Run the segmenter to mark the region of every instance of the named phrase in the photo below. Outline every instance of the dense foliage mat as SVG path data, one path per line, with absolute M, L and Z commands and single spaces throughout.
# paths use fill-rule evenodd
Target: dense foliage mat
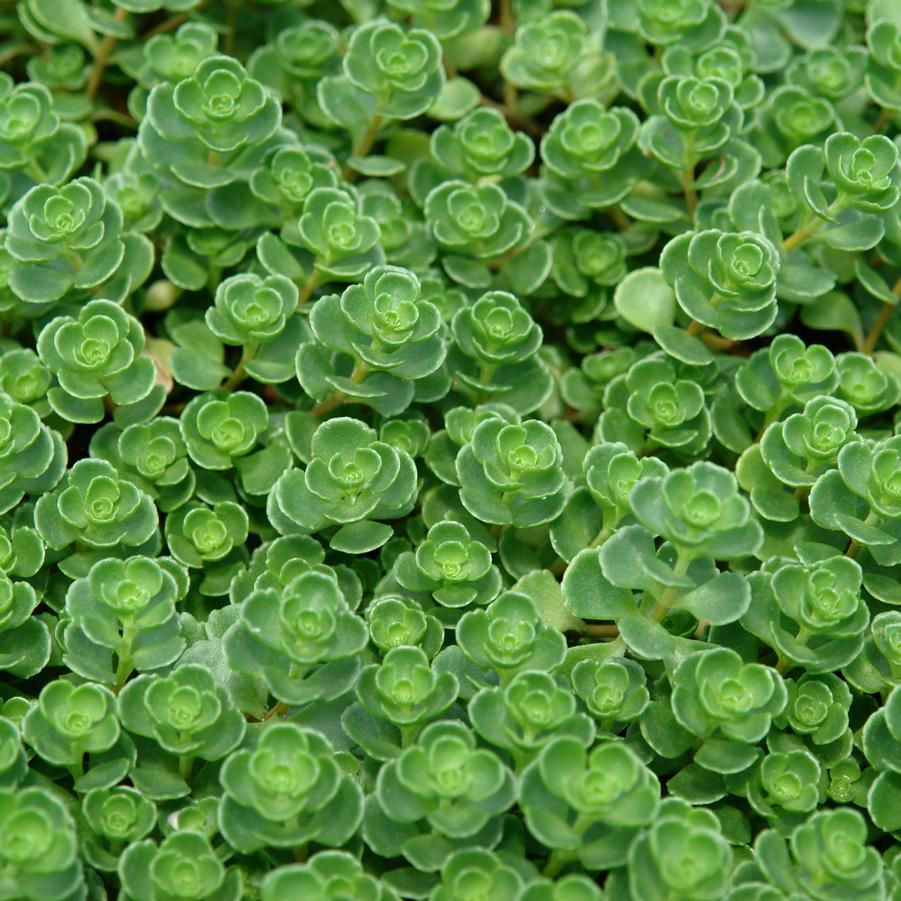
M 0 900 L 267 901 L 901 901 L 901 316 L 901 2 L 892 0 L 499 0 L 0 0 L 0 697 Z

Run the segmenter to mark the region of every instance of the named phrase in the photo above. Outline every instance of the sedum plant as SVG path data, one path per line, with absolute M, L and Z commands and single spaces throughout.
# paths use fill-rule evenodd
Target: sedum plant
M 114 201 L 108 200 L 102 185 L 92 178 L 78 178 L 59 188 L 49 185 L 38 185 L 19 199 L 9 214 L 8 230 L 5 245 L 13 261 L 9 274 L 9 284 L 15 295 L 24 298 L 23 305 L 37 315 L 51 308 L 71 290 L 84 292 L 100 286 L 112 275 L 123 260 L 125 248 L 122 238 L 122 214 Z
M 532 420 L 519 425 L 504 425 L 501 420 L 495 419 L 481 423 L 474 430 L 471 441 L 461 449 L 456 464 L 461 485 L 460 500 L 470 513 L 485 522 L 522 527 L 536 526 L 551 521 L 563 505 L 565 494 L 565 479 L 560 466 L 562 452 L 553 430 L 546 424 Z
M 519 175 L 529 167 L 535 156 L 534 143 L 528 135 L 511 129 L 503 115 L 496 110 L 488 108 L 478 108 L 449 125 L 441 125 L 430 136 L 430 159 L 418 161 L 416 168 L 411 174 L 411 186 L 422 197 L 425 185 L 436 186 L 445 178 L 460 178 L 466 181 L 477 183 L 484 179 L 495 180 Z
M 415 745 L 402 752 L 397 759 L 386 764 L 380 773 L 376 791 L 366 812 L 364 830 L 385 854 L 395 844 L 412 863 L 422 860 L 430 853 L 437 856 L 447 852 L 442 846 L 482 834 L 497 832 L 491 825 L 513 804 L 515 796 L 514 780 L 510 772 L 491 751 L 476 748 L 474 736 L 461 723 L 431 723 L 422 731 Z
M 732 860 L 732 849 L 722 834 L 721 827 L 715 815 L 704 809 L 693 809 L 675 799 L 667 799 L 661 804 L 659 816 L 647 834 L 633 845 L 629 864 L 628 889 L 633 897 L 661 898 L 666 897 L 713 897 L 725 890 L 726 882 L 723 875 L 729 870 Z
M 496 688 L 485 688 L 470 702 L 469 709 L 474 728 L 484 739 L 497 747 L 507 750 L 518 763 L 528 760 L 557 735 L 570 734 L 586 744 L 590 742 L 593 732 L 590 720 L 583 714 L 576 712 L 576 700 L 568 689 L 560 686 L 547 674 L 535 671 L 524 671 L 513 678 L 503 690 Z
M 12 839 L 4 849 L 3 853 L 5 890 L 11 894 L 34 901 L 41 897 L 59 899 L 75 896 L 85 891 L 84 872 L 79 859 L 79 847 L 74 822 L 62 802 L 46 789 L 32 787 L 14 791 L 3 790 L 0 800 L 4 825 Z
M 255 750 L 240 750 L 230 756 L 221 774 L 226 794 L 221 809 L 221 830 L 232 845 L 246 853 L 265 846 L 290 847 L 313 841 L 321 845 L 340 846 L 357 830 L 362 813 L 361 792 L 356 782 L 342 768 L 326 738 L 318 732 L 287 723 L 274 725 L 261 736 Z
M 500 572 L 492 562 L 491 554 L 482 542 L 472 539 L 465 525 L 451 521 L 435 523 L 414 552 L 404 552 L 397 557 L 392 574 L 393 578 L 402 588 L 415 592 L 428 592 L 433 600 L 443 607 L 455 609 L 490 603 L 497 596 L 502 584 Z
M 765 237 L 750 233 L 731 233 L 712 230 L 679 236 L 668 244 L 661 255 L 661 266 L 664 276 L 673 287 L 680 307 L 694 320 L 715 329 L 728 338 L 745 339 L 761 333 L 774 321 L 777 312 L 776 293 L 780 262 L 777 250 Z
M 367 627 L 358 616 L 354 615 L 334 575 L 312 570 L 302 573 L 283 587 L 257 587 L 242 601 L 239 617 L 223 639 L 227 659 L 234 670 L 259 676 L 279 701 L 297 705 L 341 695 L 353 685 L 359 674 L 359 655 L 368 641 Z
M 100 560 L 93 565 L 86 576 L 72 583 L 66 597 L 67 628 L 65 633 L 66 663 L 71 669 L 94 681 L 122 686 L 134 670 L 155 670 L 174 662 L 185 648 L 181 625 L 176 612 L 176 604 L 183 592 L 181 588 L 186 575 L 169 560 L 137 556 L 122 561 L 114 559 Z
M 281 0 L 23 0 L 0 10 L 0 900 L 37 901 L 350 901 L 899 901 L 901 886 L 901 23 L 893 0 L 347 0 L 334 4 Z
M 351 891 L 355 897 L 371 901 L 394 901 L 396 894 L 376 877 L 364 871 L 358 860 L 344 851 L 322 851 L 308 864 L 293 864 L 280 867 L 268 874 L 262 885 L 262 897 L 268 901 L 273 901 L 288 894 L 306 893 L 315 898 L 317 891 L 322 898 L 340 897 L 341 891 Z
M 516 30 L 514 43 L 501 60 L 501 75 L 515 87 L 533 90 L 541 94 L 557 94 L 569 101 L 610 91 L 614 75 L 610 57 L 592 47 L 589 29 L 584 21 L 566 9 L 554 12 L 541 21 L 527 21 Z
M 58 432 L 43 423 L 38 413 L 28 405 L 19 402 L 9 395 L 0 393 L 0 461 L 0 506 L 7 512 L 15 508 L 26 495 L 36 495 L 43 491 L 51 490 L 57 485 L 65 470 L 66 460 L 66 449 Z
M 43 494 L 34 508 L 34 521 L 38 533 L 45 544 L 56 551 L 73 550 L 72 557 L 81 560 L 99 556 L 114 547 L 119 550 L 145 548 L 155 551 L 159 544 L 158 513 L 152 499 L 132 482 L 121 478 L 112 465 L 101 459 L 84 458 L 70 468 L 54 491 Z
M 436 375 L 444 362 L 446 347 L 441 338 L 441 316 L 434 304 L 421 297 L 420 282 L 413 273 L 399 267 L 385 266 L 369 270 L 361 285 L 350 285 L 342 294 L 323 297 L 315 305 L 310 316 L 310 327 L 316 340 L 303 345 L 297 356 L 297 377 L 312 397 L 325 401 L 332 392 L 341 391 L 348 399 L 370 405 L 386 415 L 402 413 L 415 396 L 417 382 Z
M 41 333 L 37 344 L 39 356 L 58 384 L 48 391 L 48 400 L 56 413 L 70 422 L 94 423 L 104 418 L 104 404 L 131 407 L 149 399 L 155 385 L 155 369 L 150 358 L 142 354 L 144 339 L 140 324 L 113 302 L 90 301 L 81 308 L 77 319 L 65 316 L 55 317 Z M 158 405 L 151 402 L 150 416 Z
M 155 899 L 173 895 L 185 897 L 235 899 L 240 897 L 242 888 L 240 871 L 233 867 L 227 869 L 216 856 L 206 836 L 187 830 L 170 834 L 157 846 L 151 839 L 130 844 L 120 863 L 118 872 L 128 896 L 137 899 Z
M 133 423 L 121 430 L 113 424 L 107 424 L 96 431 L 90 440 L 93 455 L 112 464 L 116 470 L 153 498 L 159 510 L 168 512 L 180 506 L 190 499 L 196 485 L 196 478 L 188 458 L 187 447 L 181 434 L 178 420 L 167 416 L 156 416 L 146 423 Z
M 584 99 L 571 104 L 553 120 L 541 143 L 541 156 L 545 169 L 545 177 L 542 183 L 543 196 L 553 212 L 562 218 L 580 220 L 588 217 L 592 209 L 609 207 L 626 197 L 639 172 L 635 162 L 635 148 L 639 130 L 639 123 L 634 113 L 626 107 L 607 108 L 596 99 Z
M 392 519 L 407 513 L 415 498 L 416 471 L 410 454 L 378 440 L 376 433 L 359 420 L 348 417 L 337 417 L 319 425 L 309 440 L 309 453 L 306 470 L 291 469 L 280 476 L 269 496 L 269 509 L 284 533 L 317 532 L 330 526 L 340 525 L 329 541 L 336 549 L 345 545 L 348 551 L 357 552 L 381 546 L 391 535 L 392 527 L 368 519 Z
M 589 750 L 576 738 L 562 737 L 552 740 L 524 773 L 520 787 L 520 801 L 530 829 L 548 847 L 553 849 L 549 867 L 552 872 L 574 858 L 587 868 L 610 868 L 623 864 L 628 850 L 641 828 L 652 823 L 659 801 L 659 786 L 655 777 L 624 743 L 601 743 Z
M 58 766 L 74 767 L 75 772 L 81 770 L 85 753 L 106 751 L 114 745 L 119 735 L 120 729 L 116 713 L 115 699 L 109 689 L 90 683 L 76 687 L 64 680 L 56 680 L 47 684 L 22 722 L 23 738 L 42 760 Z
M 135 789 L 119 786 L 111 789 L 95 788 L 86 792 L 82 800 L 81 811 L 89 831 L 84 840 L 85 854 L 99 871 L 112 871 L 118 867 L 118 852 L 125 843 L 137 842 L 153 829 L 156 815 L 155 805 Z

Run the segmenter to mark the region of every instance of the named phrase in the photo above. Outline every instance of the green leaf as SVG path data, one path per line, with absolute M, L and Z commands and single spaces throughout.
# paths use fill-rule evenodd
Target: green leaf
M 430 117 L 443 121 L 456 121 L 477 107 L 481 94 L 480 89 L 465 77 L 458 76 L 448 80 L 442 88 L 440 95 L 427 112 Z
M 816 304 L 802 307 L 800 314 L 802 322 L 809 327 L 818 330 L 827 330 L 844 332 L 852 337 L 857 347 L 863 342 L 863 330 L 859 312 L 847 295 L 837 292 L 830 292 L 817 300 Z
M 512 589 L 532 598 L 541 619 L 545 624 L 562 632 L 571 631 L 580 631 L 585 628 L 582 620 L 571 613 L 566 604 L 561 586 L 548 570 L 540 570 L 528 574 L 517 581 Z
M 717 625 L 733 622 L 744 614 L 751 602 L 751 591 L 741 574 L 724 572 L 719 574 L 699 587 L 679 596 L 675 604 L 680 608 L 687 610 L 699 620 L 705 620 Z
M 186 348 L 175 348 L 170 356 L 170 365 L 174 379 L 181 384 L 196 390 L 211 390 L 217 388 L 229 374 L 228 368 L 222 363 Z
M 703 365 L 713 361 L 713 355 L 707 347 L 701 340 L 681 329 L 666 324 L 658 326 L 651 331 L 659 346 L 671 356 L 685 363 L 696 365 Z
M 656 330 L 673 326 L 676 308 L 675 295 L 658 268 L 650 267 L 633 270 L 617 286 L 614 292 L 614 303 L 617 310 L 630 325 L 642 331 L 653 334 Z
M 864 288 L 874 297 L 884 303 L 894 306 L 898 304 L 898 298 L 879 272 L 866 264 L 859 256 L 855 261 L 855 276 Z
M 358 554 L 366 553 L 384 545 L 393 533 L 392 527 L 385 524 L 370 522 L 365 520 L 344 526 L 333 535 L 329 543 L 333 549 L 347 553 Z
M 369 155 L 365 157 L 351 156 L 345 164 L 352 170 L 368 177 L 389 177 L 403 172 L 406 167 L 405 162 L 380 155 Z
M 53 0 L 28 0 L 28 10 L 42 26 L 60 37 L 79 42 L 93 52 L 96 48 L 96 39 L 87 10 L 81 0 L 74 0 L 61 6 Z
M 583 619 L 600 620 L 615 620 L 634 611 L 634 603 L 632 592 L 627 589 L 616 587 L 605 578 L 600 563 L 600 549 L 585 549 L 575 556 L 565 572 L 562 583 L 562 591 L 567 608 L 575 615 Z
M 888 771 L 880 774 L 873 783 L 868 795 L 867 806 L 874 823 L 880 828 L 889 832 L 897 832 L 901 827 L 901 781 L 901 773 Z

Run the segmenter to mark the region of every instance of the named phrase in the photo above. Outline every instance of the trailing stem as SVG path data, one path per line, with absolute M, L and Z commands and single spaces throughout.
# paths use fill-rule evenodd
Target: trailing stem
M 108 34 L 103 39 L 94 58 L 94 62 L 88 77 L 85 90 L 86 95 L 89 100 L 93 100 L 98 92 L 110 57 L 115 47 L 117 39 L 114 35 Z M 128 20 L 129 14 L 127 10 L 121 7 L 116 10 L 115 17 L 116 22 L 122 23 Z

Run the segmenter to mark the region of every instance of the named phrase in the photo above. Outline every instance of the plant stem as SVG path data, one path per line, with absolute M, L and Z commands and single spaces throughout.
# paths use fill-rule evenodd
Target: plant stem
M 613 205 L 602 210 L 619 230 L 624 231 L 632 227 L 632 221 L 621 209 L 618 205 Z
M 243 382 L 247 378 L 246 368 L 246 364 L 252 361 L 258 350 L 259 344 L 250 344 L 245 347 L 238 364 L 232 374 L 221 387 L 225 390 L 231 391 Z
M 552 878 L 556 876 L 562 868 L 565 865 L 572 859 L 571 852 L 563 852 L 555 849 L 552 853 L 546 865 L 542 871 L 542 876 L 548 878 Z
M 172 16 L 160 24 L 149 30 L 142 36 L 142 40 L 147 40 L 158 35 L 170 32 L 176 29 L 188 19 L 187 13 L 179 13 Z
M 48 180 L 45 172 L 36 159 L 32 158 L 27 165 L 25 171 L 32 178 L 39 183 L 43 183 Z
M 194 758 L 187 755 L 179 756 L 179 772 L 182 778 L 187 782 L 193 767 Z
M 365 157 L 369 152 L 377 139 L 383 124 L 383 120 L 375 111 L 366 130 L 359 141 L 353 146 L 351 156 L 359 158 Z M 358 174 L 346 164 L 342 170 L 341 176 L 344 180 L 353 181 Z
M 94 63 L 88 78 L 85 92 L 88 99 L 93 100 L 96 96 L 101 84 L 106 67 L 117 40 L 114 35 L 106 35 L 100 45 L 94 59 Z M 123 22 L 127 21 L 129 14 L 127 10 L 121 7 L 116 10 L 114 19 L 118 22 Z
M 170 17 L 141 36 L 143 40 L 147 40 L 157 35 L 167 33 L 176 29 L 189 19 L 187 13 L 179 13 Z M 194 12 L 198 12 L 208 5 L 211 0 L 201 0 L 193 9 Z
M 315 416 L 322 417 L 327 415 L 339 406 L 344 403 L 347 398 L 346 393 L 338 391 L 332 394 L 324 400 L 311 408 L 310 413 Z
M 420 724 L 399 725 L 398 727 L 401 736 L 401 745 L 404 750 L 414 745 L 419 734 L 420 730 Z
M 701 339 L 711 350 L 718 351 L 728 351 L 740 344 L 741 342 L 721 337 L 721 336 L 711 332 L 700 334 Z
M 560 849 L 555 849 L 552 853 L 545 867 L 542 871 L 542 875 L 549 878 L 556 876 L 564 866 L 576 859 L 576 853 L 572 851 L 567 851 Z M 592 823 L 592 819 L 585 814 L 579 814 L 576 818 L 571 827 L 573 832 L 578 836 L 582 836 Z
M 285 702 L 279 701 L 262 716 L 261 723 L 283 714 L 289 709 L 287 704 Z
M 704 330 L 706 326 L 699 322 L 694 319 L 689 325 L 686 330 L 688 335 L 698 335 Z
M 546 223 L 542 226 L 540 223 L 535 225 L 534 229 L 525 241 L 514 249 L 499 256 L 484 261 L 485 265 L 490 269 L 494 271 L 501 269 L 516 256 L 522 253 L 528 249 L 539 240 L 542 239 L 555 230 L 555 226 L 550 226 Z
M 510 117 L 515 120 L 518 118 L 518 92 L 516 86 L 505 79 L 503 82 L 503 89 L 504 105 Z
M 238 14 L 238 4 L 233 0 L 226 0 L 226 26 L 227 24 L 224 50 L 229 56 L 234 56 L 237 27 L 235 28 Z
M 79 754 L 76 762 L 66 767 L 72 777 L 76 781 L 84 775 L 84 754 Z
M 745 7 L 745 0 L 733 0 L 733 2 L 728 2 L 728 0 L 720 0 L 720 4 L 730 19 L 734 19 Z
M 346 401 L 348 398 L 348 393 L 341 391 L 336 391 L 325 399 L 311 408 L 309 412 L 315 416 L 320 417 L 324 416 L 331 412 Z M 368 366 L 362 362 L 358 362 L 351 375 L 351 381 L 355 383 L 360 383 L 369 372 Z
M 796 248 L 816 233 L 823 226 L 823 220 L 817 219 L 813 219 L 803 226 L 798 228 L 795 232 L 783 241 L 783 248 L 786 252 Z
M 654 607 L 651 611 L 651 618 L 659 622 L 664 618 L 669 611 L 672 604 L 675 599 L 678 590 L 678 586 L 667 586 L 657 599 Z M 673 571 L 676 576 L 683 576 L 687 570 L 691 561 L 690 558 L 678 553 Z
M 116 680 L 116 685 L 113 693 L 118 694 L 126 682 L 133 669 L 132 654 L 131 655 L 133 641 L 137 631 L 133 624 L 126 626 L 123 630 L 122 645 L 118 652 L 118 664 L 115 676 Z
M 478 395 L 479 398 L 478 403 L 484 403 L 488 401 L 490 393 L 487 389 L 496 370 L 497 366 L 493 364 L 483 362 L 479 364 L 479 382 L 483 387 L 484 390 L 480 391 Z
M 804 225 L 800 227 L 787 238 L 783 242 L 782 248 L 785 253 L 798 247 L 820 230 L 827 220 L 820 218 L 813 218 Z M 834 216 L 844 208 L 844 205 L 839 198 L 831 204 L 827 211 L 827 216 Z
M 298 308 L 307 303 L 321 281 L 321 274 L 319 270 L 315 268 L 300 290 L 297 304 Z
M 693 168 L 686 168 L 681 175 L 681 182 L 686 206 L 689 214 L 693 220 L 697 208 L 698 200 L 697 192 L 694 187 L 694 175 Z
M 604 526 L 595 537 L 587 546 L 589 548 L 596 548 L 602 545 L 612 534 L 612 529 Z
M 858 541 L 852 538 L 845 552 L 844 556 L 848 557 L 852 559 L 856 558 L 862 546 Z M 866 526 L 870 526 L 879 518 L 875 510 L 871 509 L 867 516 L 862 523 Z
M 583 634 L 589 637 L 596 638 L 617 638 L 619 635 L 619 628 L 614 624 L 586 624 Z
M 499 25 L 504 34 L 512 38 L 516 30 L 516 23 L 513 13 L 513 5 L 512 0 L 500 0 L 499 9 Z M 503 78 L 503 92 L 504 104 L 510 117 L 516 118 L 518 106 L 518 92 L 516 86 Z
M 138 123 L 133 117 L 128 114 L 111 109 L 104 109 L 95 111 L 91 116 L 91 122 L 104 121 L 109 121 L 127 128 L 133 129 L 137 129 Z
M 789 398 L 781 394 L 775 405 L 767 411 L 759 430 L 754 439 L 754 443 L 759 443 L 769 426 L 778 421 L 789 402 Z
M 862 353 L 872 354 L 884 329 L 891 317 L 897 305 L 893 305 L 884 303 L 866 336 L 861 347 Z M 896 297 L 901 298 L 901 277 L 895 283 L 892 290 Z

